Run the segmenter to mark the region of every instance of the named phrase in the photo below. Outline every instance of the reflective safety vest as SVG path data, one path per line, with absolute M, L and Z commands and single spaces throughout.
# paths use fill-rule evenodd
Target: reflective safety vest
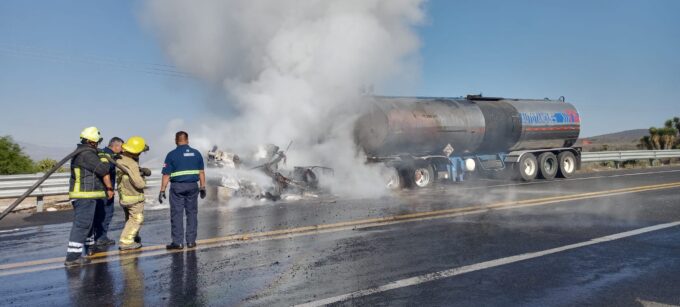
M 97 154 L 97 150 L 93 148 L 90 150 L 86 150 L 73 157 L 71 161 L 71 175 L 69 183 L 69 198 L 74 199 L 91 199 L 106 198 L 105 188 L 101 178 L 108 174 L 110 164 L 101 162 Z M 81 144 L 77 146 L 80 148 L 87 145 Z
M 75 181 L 72 189 L 69 193 L 69 198 L 78 199 L 91 199 L 106 198 L 106 194 L 104 190 L 81 191 L 82 184 L 83 182 L 82 177 L 82 173 L 81 168 L 73 168 L 73 170 Z

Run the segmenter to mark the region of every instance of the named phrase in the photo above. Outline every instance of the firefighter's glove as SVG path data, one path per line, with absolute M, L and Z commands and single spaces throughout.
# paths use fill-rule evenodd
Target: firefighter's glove
M 140 168 L 139 170 L 140 172 L 143 177 L 147 177 L 151 176 L 152 173 L 150 169 L 146 168 Z
M 165 191 L 160 191 L 158 196 L 158 200 L 161 204 L 163 203 L 163 199 L 166 199 Z
M 199 192 L 201 200 L 202 198 L 203 200 L 206 196 L 206 191 L 205 187 L 201 187 L 203 188 L 200 188 L 200 192 Z

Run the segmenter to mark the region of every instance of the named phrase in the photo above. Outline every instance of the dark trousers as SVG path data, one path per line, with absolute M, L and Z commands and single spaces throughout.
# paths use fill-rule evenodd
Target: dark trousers
M 108 239 L 108 232 L 109 226 L 113 217 L 114 211 L 114 198 L 112 198 L 97 202 L 93 225 L 93 230 L 94 238 L 95 242 L 101 239 Z
M 82 254 L 86 239 L 91 234 L 92 226 L 98 200 L 99 201 L 105 201 L 100 199 L 74 199 L 72 202 L 74 214 L 74 217 L 67 250 L 67 260 L 71 260 L 79 258 Z
M 186 213 L 186 243 L 195 243 L 197 234 L 197 212 L 199 188 L 196 182 L 185 183 L 181 182 L 172 182 L 170 190 L 170 205 L 172 242 L 176 244 L 183 244 L 184 240 L 184 228 L 183 217 Z

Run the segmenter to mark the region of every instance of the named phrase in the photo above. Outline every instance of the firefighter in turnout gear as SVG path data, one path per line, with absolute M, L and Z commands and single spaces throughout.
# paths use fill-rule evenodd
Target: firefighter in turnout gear
M 113 190 L 109 173 L 109 164 L 100 161 L 97 148 L 102 139 L 99 130 L 95 127 L 87 127 L 80 134 L 81 143 L 76 150 L 83 150 L 71 159 L 70 166 L 69 197 L 73 206 L 74 218 L 72 228 L 70 233 L 65 264 L 67 266 L 75 266 L 89 263 L 88 259 L 82 257 L 87 238 L 94 244 L 93 238 L 88 238 L 92 233 L 93 220 L 98 202 L 103 202 L 113 197 Z
M 125 170 L 118 169 L 116 173 L 116 180 L 118 184 L 119 202 L 124 211 L 126 223 L 119 239 L 119 250 L 126 250 L 137 249 L 142 247 L 139 232 L 144 219 L 143 213 L 145 200 L 144 191 L 146 184 L 144 177 L 151 176 L 151 170 L 139 167 L 139 157 L 142 152 L 148 151 L 148 147 L 144 139 L 138 136 L 133 136 L 122 145 L 123 151 L 119 160 L 117 160 L 118 167 Z

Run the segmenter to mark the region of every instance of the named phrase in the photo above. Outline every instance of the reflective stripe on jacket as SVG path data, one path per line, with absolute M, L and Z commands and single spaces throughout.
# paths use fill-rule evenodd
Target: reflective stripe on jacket
M 170 175 L 171 178 L 174 177 L 188 175 L 196 175 L 200 174 L 200 170 L 188 170 L 184 171 L 172 172 Z
M 69 198 L 74 199 L 87 199 L 106 198 L 105 188 L 101 178 L 108 174 L 109 167 L 108 163 L 103 163 L 100 161 L 95 148 L 80 153 L 72 158 L 71 163 L 71 176 L 69 182 Z M 79 144 L 77 148 L 90 147 L 87 145 Z
M 140 172 L 138 162 L 132 158 L 122 154 L 121 159 L 117 160 L 118 166 L 127 169 L 128 175 L 119 169 L 116 170 L 116 174 L 118 185 L 117 189 L 119 193 L 120 201 L 121 205 L 130 205 L 146 201 L 145 200 L 144 193 L 144 188 L 146 187 L 146 183 Z
M 110 164 L 109 173 L 110 177 L 112 186 L 115 190 L 116 184 L 116 168 L 114 164 L 113 163 L 109 163 L 107 157 L 113 159 L 114 159 L 115 153 L 108 147 L 104 147 L 104 148 L 100 150 L 98 154 L 102 162 L 106 162 Z
M 108 163 L 107 155 L 109 157 L 111 157 L 111 156 L 103 152 L 99 152 L 98 155 L 100 159 L 100 161 L 104 163 Z
M 170 176 L 170 182 L 196 182 L 200 180 L 200 171 L 204 170 L 204 163 L 203 158 L 199 151 L 185 144 L 186 145 L 180 145 L 168 153 L 165 159 L 162 171 L 162 174 Z

